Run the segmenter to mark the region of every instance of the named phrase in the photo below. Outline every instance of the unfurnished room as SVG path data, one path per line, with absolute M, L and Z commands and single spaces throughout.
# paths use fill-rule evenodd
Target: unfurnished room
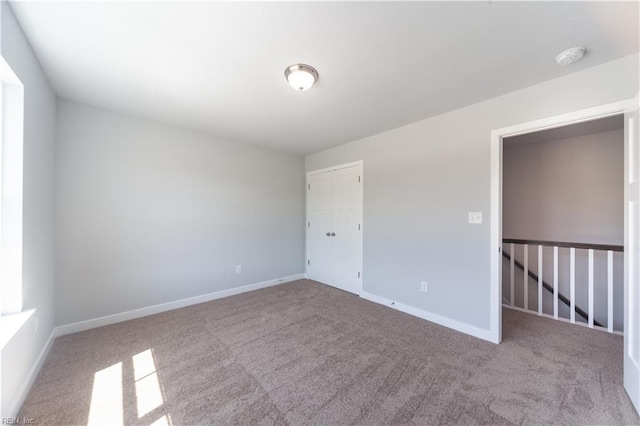
M 640 425 L 640 1 L 235 2 L 231 1 L 0 0 L 0 424 L 41 425 L 523 425 Z

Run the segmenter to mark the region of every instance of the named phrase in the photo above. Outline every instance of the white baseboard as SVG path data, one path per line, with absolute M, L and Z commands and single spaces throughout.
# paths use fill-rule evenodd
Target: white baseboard
M 50 334 L 48 339 L 31 369 L 28 374 L 17 396 L 8 412 L 8 418 L 17 417 L 18 413 L 24 402 L 36 378 L 37 377 L 44 362 L 51 349 L 56 336 L 55 327 Z
M 400 311 L 455 330 L 490 342 L 495 343 L 491 331 L 473 326 L 436 314 L 432 313 L 382 297 L 366 292 L 361 292 L 360 297 L 368 300 Z
M 91 329 L 159 313 L 222 298 L 269 287 L 305 278 L 305 274 L 297 274 L 289 276 L 252 284 L 225 290 L 218 291 L 202 295 L 156 305 L 137 309 L 129 311 L 65 325 L 59 326 L 54 330 L 57 336 L 61 336 Z

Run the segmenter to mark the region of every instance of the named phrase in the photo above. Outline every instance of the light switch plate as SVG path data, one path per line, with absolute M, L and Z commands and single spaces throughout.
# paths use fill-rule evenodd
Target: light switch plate
M 481 224 L 482 222 L 482 212 L 469 212 L 468 215 L 468 223 L 471 224 Z

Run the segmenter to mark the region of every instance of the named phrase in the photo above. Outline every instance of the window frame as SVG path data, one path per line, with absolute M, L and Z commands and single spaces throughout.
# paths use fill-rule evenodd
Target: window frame
M 23 312 L 23 167 L 24 121 L 24 86 L 3 57 L 0 56 L 0 213 L 0 316 Z

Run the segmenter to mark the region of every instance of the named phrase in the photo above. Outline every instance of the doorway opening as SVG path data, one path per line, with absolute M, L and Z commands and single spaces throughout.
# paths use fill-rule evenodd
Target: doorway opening
M 623 188 L 624 194 L 623 257 L 623 303 L 624 317 L 623 377 L 624 387 L 636 410 L 640 412 L 640 332 L 640 251 L 640 93 L 635 98 L 499 129 L 491 131 L 491 254 L 490 285 L 490 333 L 494 343 L 500 343 L 502 339 L 502 294 L 503 188 L 502 184 L 504 139 L 550 129 L 555 129 L 574 124 L 585 123 L 604 118 L 623 115 L 624 119 L 624 171 Z M 589 326 L 595 326 L 595 316 L 592 308 L 591 317 L 586 319 Z M 588 262 L 592 265 L 595 261 L 595 257 L 588 253 Z M 575 315 L 575 306 L 569 308 L 569 315 Z M 560 274 L 554 268 L 552 280 L 556 280 L 555 275 Z M 554 303 L 558 303 L 558 295 L 554 294 Z M 554 306 L 554 317 L 560 309 Z M 588 283 L 589 288 L 595 288 L 595 284 Z
M 620 114 L 585 122 L 503 138 L 502 187 L 502 306 L 525 312 L 623 335 L 624 326 L 624 279 L 623 260 L 624 228 L 624 116 Z

